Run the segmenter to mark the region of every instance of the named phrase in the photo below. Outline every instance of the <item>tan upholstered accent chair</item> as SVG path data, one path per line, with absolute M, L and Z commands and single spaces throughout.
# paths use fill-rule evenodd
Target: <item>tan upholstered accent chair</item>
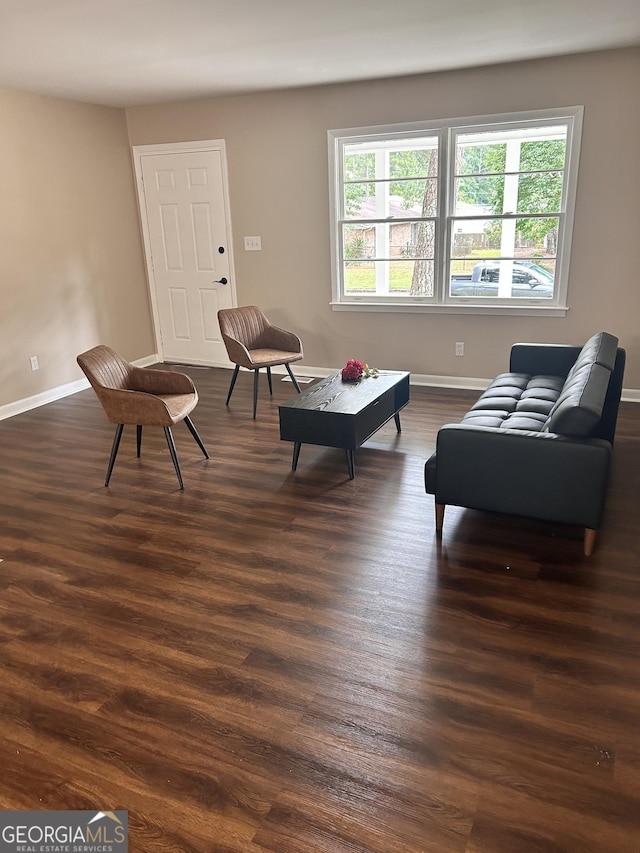
M 77 357 L 77 361 L 96 393 L 109 420 L 117 425 L 105 482 L 108 487 L 117 454 L 124 425 L 135 424 L 137 428 L 137 456 L 140 456 L 142 432 L 142 426 L 162 426 L 181 489 L 184 487 L 171 427 L 183 419 L 205 457 L 209 456 L 189 416 L 199 400 L 193 381 L 185 373 L 136 367 L 123 359 L 108 346 L 99 345 Z
M 261 309 L 254 305 L 218 310 L 218 320 L 229 358 L 236 365 L 232 377 L 226 402 L 228 406 L 232 394 L 240 366 L 254 371 L 253 406 L 253 418 L 256 419 L 259 373 L 260 368 L 266 367 L 270 394 L 272 395 L 272 385 L 271 366 L 284 365 L 288 372 L 296 389 L 300 394 L 300 388 L 290 367 L 291 363 L 302 359 L 303 355 L 302 345 L 299 337 L 295 334 L 272 325 Z

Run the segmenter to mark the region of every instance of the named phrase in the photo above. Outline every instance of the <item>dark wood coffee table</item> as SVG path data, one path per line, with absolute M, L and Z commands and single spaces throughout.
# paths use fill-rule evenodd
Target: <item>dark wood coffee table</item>
M 301 445 L 305 443 L 345 449 L 350 480 L 355 477 L 354 452 L 391 418 L 395 419 L 397 431 L 401 431 L 399 411 L 410 402 L 409 372 L 393 371 L 380 371 L 376 377 L 363 378 L 355 383 L 343 382 L 339 372 L 318 382 L 279 406 L 280 430 L 280 439 L 294 442 L 292 469 L 296 471 Z

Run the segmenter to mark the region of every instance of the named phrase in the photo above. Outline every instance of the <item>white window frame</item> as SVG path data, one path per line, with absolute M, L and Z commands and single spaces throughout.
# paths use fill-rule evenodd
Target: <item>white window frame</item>
M 573 107 L 367 127 L 328 130 L 330 193 L 330 226 L 332 285 L 331 309 L 338 311 L 466 313 L 472 314 L 564 316 L 568 310 L 567 296 L 583 114 L 583 106 Z M 449 276 L 449 256 L 452 223 L 454 203 L 454 134 L 513 128 L 517 124 L 566 124 L 567 130 L 566 167 L 561 207 L 555 274 L 555 295 L 553 299 L 517 298 L 476 301 L 471 297 L 447 296 Z M 344 293 L 342 278 L 341 236 L 343 193 L 342 171 L 344 146 L 351 143 L 404 137 L 439 136 L 437 220 L 435 271 L 436 284 L 434 296 L 353 295 Z

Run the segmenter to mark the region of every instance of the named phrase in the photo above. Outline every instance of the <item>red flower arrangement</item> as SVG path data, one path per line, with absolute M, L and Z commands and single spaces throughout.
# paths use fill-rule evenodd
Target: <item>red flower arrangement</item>
M 353 382 L 359 380 L 363 375 L 365 368 L 365 364 L 355 359 L 349 359 L 342 371 L 342 380 Z

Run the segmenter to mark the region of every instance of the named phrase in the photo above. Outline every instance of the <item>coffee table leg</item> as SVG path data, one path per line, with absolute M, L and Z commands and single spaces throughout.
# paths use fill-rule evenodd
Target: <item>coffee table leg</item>
M 350 479 L 354 479 L 355 475 L 354 456 L 354 450 L 350 449 L 345 449 L 346 454 L 349 477 Z
M 395 422 L 398 434 L 399 433 L 401 432 L 400 416 L 398 411 L 394 415 Z
M 296 470 L 300 452 L 301 447 L 301 443 L 295 442 L 294 445 L 292 463 L 292 470 Z

